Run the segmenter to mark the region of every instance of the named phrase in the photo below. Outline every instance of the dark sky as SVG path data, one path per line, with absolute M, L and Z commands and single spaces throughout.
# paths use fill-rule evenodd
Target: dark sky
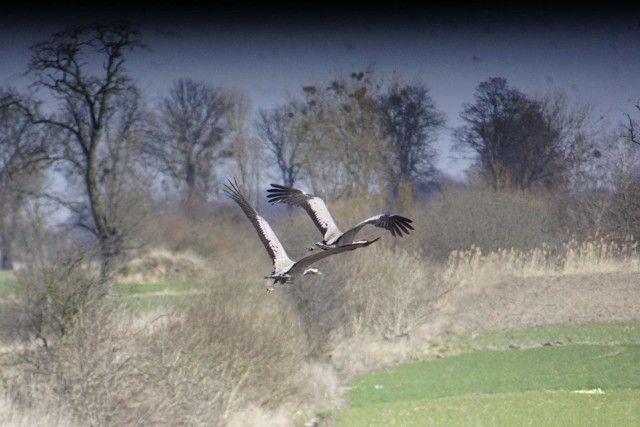
M 597 113 L 614 123 L 623 119 L 625 113 L 634 113 L 634 104 L 640 100 L 640 14 L 635 10 L 593 10 L 580 14 L 564 10 L 505 10 L 490 7 L 462 12 L 445 8 L 390 10 L 371 10 L 367 13 L 323 13 L 318 10 L 257 9 L 239 4 L 234 11 L 212 9 L 134 9 L 114 14 L 140 24 L 143 38 L 152 51 L 138 53 L 129 62 L 129 69 L 151 100 L 163 95 L 176 78 L 188 77 L 221 86 L 239 88 L 248 94 L 255 109 L 271 107 L 284 101 L 287 93 L 297 93 L 303 84 L 325 82 L 336 73 L 346 73 L 372 65 L 384 76 L 398 71 L 409 81 L 419 80 L 429 87 L 437 107 L 446 113 L 449 127 L 460 126 L 459 114 L 465 103 L 472 103 L 476 86 L 491 77 L 505 77 L 510 85 L 528 94 L 544 94 L 561 89 L 575 102 L 588 102 L 594 105 Z M 15 10 L 0 17 L 0 85 L 26 86 L 30 80 L 22 75 L 29 59 L 29 46 L 72 23 L 108 15 L 103 9 L 80 9 L 63 13 L 40 9 L 38 14 Z M 438 143 L 441 153 L 440 168 L 457 175 L 466 164 L 449 160 L 450 132 L 444 131 Z

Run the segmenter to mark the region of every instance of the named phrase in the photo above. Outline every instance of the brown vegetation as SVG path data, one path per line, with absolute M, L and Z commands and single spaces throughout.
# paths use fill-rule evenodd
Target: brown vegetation
M 434 356 L 438 342 L 444 335 L 554 324 L 640 320 L 640 264 L 633 240 L 615 241 L 602 238 L 567 239 L 555 245 L 528 242 L 534 228 L 542 237 L 559 228 L 552 201 L 526 197 L 522 193 L 474 195 L 454 192 L 423 207 L 414 205 L 407 214 L 417 226 L 412 234 L 398 239 L 387 236 L 375 245 L 320 264 L 323 275 L 276 287 L 276 292 L 266 295 L 262 276 L 270 270 L 270 262 L 252 229 L 233 210 L 206 220 L 173 216 L 162 219 L 182 226 L 158 237 L 169 249 L 151 251 L 128 263 L 118 276 L 121 283 L 183 281 L 199 290 L 195 297 L 172 307 L 142 308 L 125 297 L 93 298 L 89 286 L 100 278 L 75 251 L 51 263 L 35 264 L 17 275 L 27 298 L 3 298 L 2 325 L 4 405 L 12 407 L 0 425 L 297 425 L 316 414 L 342 405 L 345 381 L 353 375 L 403 362 Z M 304 212 L 293 211 L 271 221 L 294 258 L 303 255 L 319 236 Z M 376 210 L 381 200 L 365 201 L 357 211 L 340 201 L 331 209 L 342 224 Z M 457 243 L 444 260 L 438 233 Z M 491 206 L 501 211 L 502 233 L 491 217 Z M 469 226 L 454 227 L 463 218 Z

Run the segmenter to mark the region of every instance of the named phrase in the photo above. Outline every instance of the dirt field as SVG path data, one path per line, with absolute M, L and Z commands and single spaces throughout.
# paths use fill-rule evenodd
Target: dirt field
M 432 322 L 424 332 L 432 336 L 444 332 L 464 333 L 486 330 L 499 330 L 570 323 L 633 321 L 640 321 L 640 272 L 614 272 L 534 277 L 504 277 L 491 281 L 484 277 L 462 281 L 450 292 L 442 297 L 436 305 Z

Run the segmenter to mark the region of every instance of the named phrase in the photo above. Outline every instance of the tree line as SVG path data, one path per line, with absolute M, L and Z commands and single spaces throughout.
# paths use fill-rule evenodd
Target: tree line
M 380 76 L 374 68 L 334 76 L 327 81 L 306 85 L 280 105 L 251 114 L 250 101 L 245 94 L 204 82 L 181 77 L 155 106 L 146 100 L 126 69 L 129 56 L 145 48 L 139 28 L 127 22 L 94 23 L 69 27 L 32 46 L 27 70 L 32 79 L 32 92 L 22 92 L 10 87 L 0 87 L 0 243 L 3 268 L 12 268 L 13 249 L 25 210 L 44 200 L 68 209 L 71 226 L 86 231 L 96 243 L 103 287 L 108 292 L 116 266 L 128 251 L 144 243 L 140 229 L 151 213 L 169 204 L 181 204 L 190 215 L 197 215 L 216 193 L 222 171 L 232 171 L 247 194 L 257 194 L 264 173 L 275 173 L 284 186 L 303 182 L 314 192 L 332 200 L 362 193 L 383 195 L 389 207 L 398 205 L 406 195 L 429 194 L 446 184 L 446 175 L 436 167 L 437 154 L 434 144 L 445 129 L 446 119 L 423 82 L 408 81 L 400 75 Z M 588 188 L 594 192 L 614 192 L 627 213 L 640 202 L 631 196 L 640 183 L 632 149 L 613 158 L 610 154 L 638 144 L 637 123 L 630 114 L 607 141 L 616 147 L 607 147 L 588 106 L 573 106 L 562 93 L 546 96 L 524 94 L 499 76 L 478 84 L 473 101 L 463 106 L 460 116 L 465 124 L 453 131 L 455 153 L 471 156 L 474 162 L 468 173 L 468 182 L 482 182 L 496 191 L 513 190 L 566 192 Z M 49 186 L 52 171 L 64 178 L 65 189 Z M 37 96 L 47 93 L 54 101 L 46 106 Z M 640 229 L 632 220 L 634 237 Z

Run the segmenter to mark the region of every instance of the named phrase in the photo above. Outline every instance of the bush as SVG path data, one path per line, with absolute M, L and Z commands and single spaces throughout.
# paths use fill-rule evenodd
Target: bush
M 55 341 L 51 341 L 45 346 L 37 341 L 23 348 L 19 355 L 20 371 L 7 382 L 13 401 L 23 409 L 32 407 L 34 402 L 49 402 L 66 408 L 70 417 L 80 425 L 100 426 L 117 424 L 122 425 L 135 424 L 137 416 L 129 410 L 135 403 L 144 387 L 130 357 L 133 352 L 131 322 L 126 316 L 116 315 L 115 306 L 110 302 L 102 300 L 82 307 L 67 325 L 66 333 Z
M 21 300 L 18 305 L 15 326 L 18 330 L 16 334 L 27 340 L 34 338 L 38 339 L 44 347 L 48 347 L 51 342 L 62 338 L 72 329 L 78 315 L 89 309 L 101 299 L 98 288 L 99 280 L 98 270 L 94 268 L 85 253 L 81 252 L 62 253 L 49 260 L 35 259 L 24 268 L 14 272 L 21 292 Z
M 282 288 L 284 294 L 299 315 L 308 340 L 316 358 L 322 358 L 330 354 L 334 365 L 344 374 L 365 371 L 385 364 L 390 358 L 397 360 L 406 356 L 408 347 L 404 344 L 413 341 L 415 329 L 433 315 L 433 304 L 446 290 L 446 284 L 441 278 L 440 269 L 427 261 L 419 254 L 408 251 L 391 241 L 382 240 L 371 246 L 330 258 L 322 266 L 324 275 L 305 277 L 301 281 Z M 394 355 L 388 354 L 392 347 Z M 379 355 L 374 353 L 383 348 Z
M 359 296 L 352 291 L 359 286 L 373 291 L 378 288 L 376 284 L 390 279 L 382 270 L 392 268 L 395 262 L 404 262 L 404 258 L 401 254 L 399 259 L 392 259 L 399 253 L 394 253 L 394 247 L 413 246 L 412 240 L 416 236 L 395 238 L 386 230 L 369 225 L 359 232 L 357 239 L 373 239 L 381 236 L 380 241 L 369 247 L 343 253 L 320 261 L 317 266 L 323 272 L 322 276 L 305 277 L 292 285 L 284 287 L 283 292 L 299 315 L 309 342 L 314 350 L 314 354 L 321 354 L 329 350 L 331 335 L 344 334 L 344 324 L 350 321 L 351 309 L 348 305 L 348 299 Z M 308 215 L 302 208 L 291 209 L 287 217 L 275 222 L 274 228 L 282 229 L 282 242 L 291 243 L 292 249 L 298 249 L 295 259 L 308 255 L 308 252 L 299 252 L 300 247 L 306 249 L 322 239 L 321 233 L 316 229 Z M 327 204 L 338 227 L 345 231 L 363 220 L 382 212 L 379 198 L 339 200 Z M 407 284 L 406 290 L 411 294 L 413 284 Z M 380 337 L 384 335 L 379 329 L 375 334 Z M 410 262 L 419 262 L 418 256 Z M 423 301 L 420 297 L 416 295 L 416 301 Z M 288 227 L 282 227 L 285 220 Z M 366 283 L 368 279 L 376 283 Z M 387 307 L 380 310 L 392 309 Z
M 149 425 L 224 424 L 231 413 L 253 405 L 269 411 L 297 398 L 295 394 L 304 386 L 297 375 L 308 355 L 308 347 L 297 316 L 281 295 L 265 295 L 264 289 L 237 282 L 228 265 L 224 267 L 231 280 L 208 283 L 211 293 L 191 302 L 165 311 L 135 311 L 136 304 L 116 295 L 105 296 L 92 293 L 99 276 L 78 256 L 49 262 L 35 263 L 18 273 L 24 291 L 20 300 L 14 302 L 16 324 L 22 325 L 13 336 L 20 338 L 23 345 L 15 357 L 18 369 L 6 377 L 6 387 L 15 405 L 24 409 L 32 406 L 34 401 L 51 401 L 67 408 L 71 418 L 80 425 Z M 190 272 L 194 264 L 184 262 L 185 258 L 164 253 L 162 257 L 144 258 L 155 267 L 187 266 Z M 198 262 L 197 276 L 190 279 L 208 282 L 213 276 Z M 132 274 L 145 273 L 149 269 L 134 262 L 130 266 Z
M 424 322 L 430 313 L 431 305 L 443 291 L 444 287 L 436 268 L 417 254 L 410 253 L 401 248 L 387 248 L 383 246 L 374 247 L 355 264 L 351 276 L 346 280 L 343 304 L 347 319 L 343 326 L 346 337 L 369 336 L 392 340 L 409 336 L 415 327 Z
M 512 248 L 522 250 L 528 250 L 545 244 L 555 246 L 566 240 L 566 232 L 562 226 L 560 210 L 550 200 L 536 194 L 519 191 L 509 191 L 497 192 L 490 189 L 456 189 L 448 190 L 431 200 L 426 206 L 424 217 L 420 219 L 426 228 L 423 243 L 425 254 L 434 259 L 444 262 L 453 250 L 467 250 L 474 246 L 479 248 L 484 252 L 496 251 L 502 248 Z
M 168 425 L 202 424 L 213 425 L 222 424 L 235 412 L 252 405 L 268 409 L 276 408 L 292 397 L 295 389 L 292 385 L 292 374 L 298 371 L 307 355 L 304 337 L 297 324 L 297 319 L 280 299 L 260 293 L 218 289 L 207 298 L 192 305 L 181 315 L 143 340 L 147 350 L 140 354 L 138 368 L 148 384 L 146 402 L 153 411 L 154 422 L 172 421 Z

